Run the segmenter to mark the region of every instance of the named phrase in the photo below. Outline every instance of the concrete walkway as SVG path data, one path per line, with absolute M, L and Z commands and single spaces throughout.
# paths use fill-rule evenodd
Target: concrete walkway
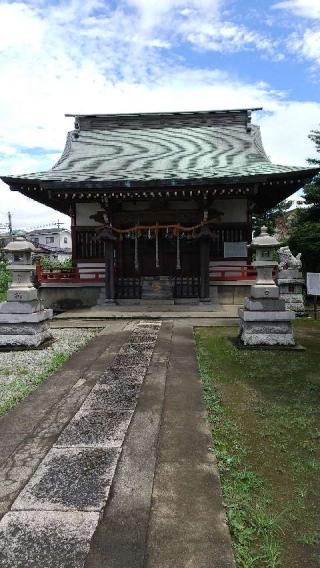
M 0 525 L 0 568 L 7 568 L 116 568 L 234 568 L 229 534 L 226 524 L 216 463 L 208 449 L 212 442 L 206 423 L 194 346 L 192 327 L 185 322 L 135 322 L 114 322 L 25 401 L 0 421 L 0 437 L 6 458 L 2 458 L 0 499 L 2 518 Z

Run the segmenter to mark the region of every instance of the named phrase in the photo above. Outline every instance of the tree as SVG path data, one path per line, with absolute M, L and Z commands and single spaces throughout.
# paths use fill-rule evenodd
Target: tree
M 291 225 L 288 242 L 290 248 L 294 254 L 301 252 L 302 254 L 303 270 L 313 272 L 320 272 L 320 174 L 318 174 L 305 186 L 303 196 L 305 201 L 306 207 L 298 209 L 294 220 Z M 313 130 L 308 137 L 315 143 L 316 151 L 320 154 L 320 130 Z M 320 166 L 320 158 L 309 158 L 308 163 L 312 165 Z
M 274 207 L 268 210 L 262 214 L 257 216 L 253 216 L 253 232 L 254 236 L 258 236 L 261 232 L 261 228 L 264 224 L 266 226 L 270 234 L 274 234 L 275 232 L 278 220 L 280 219 L 284 220 L 288 211 L 292 205 L 293 202 L 291 201 L 284 200 Z

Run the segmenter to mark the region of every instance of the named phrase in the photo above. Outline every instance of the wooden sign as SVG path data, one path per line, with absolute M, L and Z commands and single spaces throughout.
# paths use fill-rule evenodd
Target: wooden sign
M 320 296 L 320 273 L 307 273 L 307 294 L 309 295 Z

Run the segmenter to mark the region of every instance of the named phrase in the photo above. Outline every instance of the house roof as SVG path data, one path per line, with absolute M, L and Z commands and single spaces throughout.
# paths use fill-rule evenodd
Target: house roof
M 31 236 L 40 235 L 53 234 L 58 234 L 62 232 L 66 232 L 71 233 L 71 231 L 69 229 L 65 228 L 46 228 L 44 229 L 34 229 L 29 231 L 28 230 L 26 234 Z
M 177 183 L 187 183 L 193 180 L 211 182 L 236 178 L 253 178 L 259 176 L 278 176 L 299 174 L 311 177 L 318 169 L 278 165 L 271 163 L 264 150 L 261 139 L 259 127 L 251 124 L 251 111 L 260 109 L 239 109 L 239 110 L 180 113 L 159 113 L 104 115 L 67 115 L 75 117 L 75 130 L 69 133 L 64 151 L 58 162 L 50 170 L 43 172 L 3 178 L 8 184 L 29 182 L 49 185 L 62 184 L 70 185 L 79 184 L 83 185 L 98 182 L 116 186 L 123 184 L 129 186 L 149 182 L 159 182 L 169 185 Z

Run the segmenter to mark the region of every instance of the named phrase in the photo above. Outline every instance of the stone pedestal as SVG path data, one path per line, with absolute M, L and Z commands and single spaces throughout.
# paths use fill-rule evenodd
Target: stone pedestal
M 22 238 L 18 238 L 9 244 L 4 249 L 8 255 L 11 262 L 10 267 L 12 274 L 12 282 L 7 294 L 7 301 L 0 304 L 0 347 L 4 348 L 34 348 L 40 346 L 43 342 L 52 338 L 52 335 L 47 321 L 52 318 L 53 313 L 52 310 L 44 309 L 38 298 L 38 293 L 32 282 L 32 275 L 34 268 L 31 263 L 31 252 L 35 249 L 33 245 Z
M 285 309 L 294 312 L 301 315 L 305 313 L 305 308 L 304 304 L 303 291 L 305 283 L 302 274 L 299 270 L 295 269 L 287 269 L 279 271 L 277 283 L 278 283 L 280 294 L 280 298 L 285 301 Z
M 251 288 L 251 296 L 245 300 L 244 308 L 239 309 L 240 327 L 240 340 L 246 346 L 295 346 L 295 341 L 293 336 L 292 321 L 296 316 L 293 312 L 286 311 L 285 306 L 285 301 L 280 298 L 279 289 L 274 280 L 273 275 L 273 271 L 278 262 L 273 260 L 273 252 L 279 244 L 274 237 L 268 235 L 266 228 L 264 226 L 261 231 L 261 235 L 253 240 L 251 246 L 256 252 L 256 260 L 253 264 L 257 270 L 257 278 L 255 283 Z
M 292 329 L 292 321 L 295 317 L 294 313 L 283 310 L 279 312 L 276 308 L 274 311 L 263 311 L 249 310 L 245 308 L 239 310 L 240 326 L 240 338 L 244 345 L 251 346 L 265 345 L 266 346 L 294 346 L 295 342 Z M 285 305 L 283 301 L 283 309 Z

